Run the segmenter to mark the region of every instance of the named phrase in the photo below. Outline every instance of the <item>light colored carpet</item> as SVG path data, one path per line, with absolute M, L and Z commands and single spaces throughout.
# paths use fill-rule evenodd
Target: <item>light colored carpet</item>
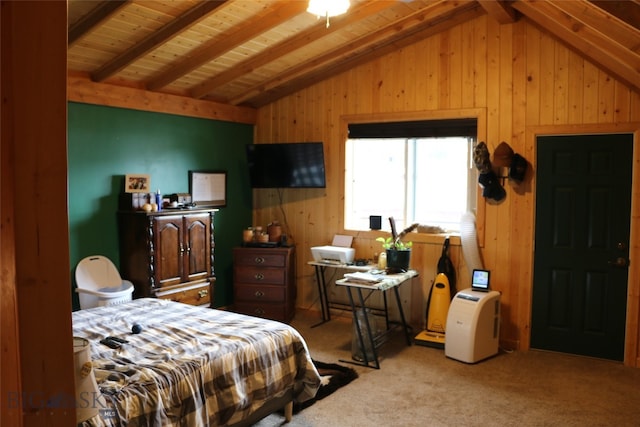
M 503 353 L 476 364 L 467 364 L 445 357 L 443 350 L 421 346 L 407 346 L 401 334 L 397 332 L 380 350 L 381 370 L 345 364 L 356 368 L 360 378 L 294 416 L 291 423 L 285 424 L 282 416 L 273 414 L 259 422 L 257 427 L 268 427 L 286 425 L 291 427 L 364 426 L 376 425 L 409 427 L 416 426 L 640 426 L 640 369 L 625 367 L 619 363 L 538 351 Z M 291 324 L 306 338 L 312 358 L 329 363 L 351 358 L 351 314 L 347 312 L 338 318 L 315 328 L 309 327 L 320 320 L 317 312 L 299 311 Z

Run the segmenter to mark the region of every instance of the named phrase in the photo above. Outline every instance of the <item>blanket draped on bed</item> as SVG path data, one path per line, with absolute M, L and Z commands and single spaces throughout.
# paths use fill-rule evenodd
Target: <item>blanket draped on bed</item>
M 213 426 L 231 424 L 241 420 L 261 406 L 269 398 L 280 396 L 293 387 L 296 402 L 302 402 L 313 397 L 319 387 L 320 379 L 311 359 L 305 342 L 296 330 L 283 323 L 207 308 L 198 307 L 157 299 L 137 299 L 125 304 L 73 312 L 73 334 L 90 340 L 94 371 L 99 388 L 107 403 L 97 416 L 85 422 L 85 426 Z M 99 342 L 107 336 L 115 336 L 128 340 L 118 349 L 112 349 Z M 131 326 L 136 323 L 142 326 L 141 334 L 131 334 Z

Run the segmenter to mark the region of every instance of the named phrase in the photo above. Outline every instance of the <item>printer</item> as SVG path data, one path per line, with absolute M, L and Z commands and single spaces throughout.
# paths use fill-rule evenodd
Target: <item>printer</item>
M 335 235 L 331 245 L 311 247 L 312 256 L 314 261 L 319 262 L 325 262 L 335 264 L 352 264 L 355 256 L 355 249 L 350 247 L 353 239 L 351 236 Z

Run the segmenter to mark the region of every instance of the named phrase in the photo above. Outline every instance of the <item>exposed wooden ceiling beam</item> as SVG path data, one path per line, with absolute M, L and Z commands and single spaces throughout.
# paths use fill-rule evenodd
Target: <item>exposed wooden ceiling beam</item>
M 262 106 L 282 97 L 359 65 L 445 30 L 478 17 L 484 12 L 474 0 L 467 2 L 447 2 L 437 3 L 407 17 L 379 29 L 376 33 L 354 40 L 338 49 L 292 68 L 230 100 L 233 105 L 250 105 L 256 107 Z
M 591 2 L 619 19 L 640 30 L 640 0 L 610 1 L 612 0 L 591 0 Z
M 255 109 L 248 107 L 238 107 L 214 102 L 207 100 L 197 100 L 177 95 L 146 91 L 142 89 L 115 85 L 105 83 L 93 82 L 88 75 L 74 74 L 67 74 L 67 97 L 69 101 L 146 111 L 162 112 L 169 114 L 210 119 L 255 125 L 257 113 Z
M 515 3 L 513 7 L 543 29 L 554 35 L 588 59 L 618 79 L 636 90 L 640 91 L 640 56 L 636 53 L 609 38 L 570 15 L 559 7 L 562 2 L 540 1 L 534 2 L 521 0 Z M 590 3 L 585 0 L 585 4 Z
M 177 63 L 167 71 L 147 82 L 146 87 L 150 90 L 156 90 L 160 89 L 200 66 L 231 50 L 245 42 L 254 38 L 258 35 L 287 21 L 297 15 L 306 11 L 307 2 L 302 1 L 281 2 L 266 11 L 246 21 L 241 25 L 233 28 L 231 32 L 220 36 L 212 40 L 185 59 Z
M 515 10 L 510 6 L 511 2 L 506 1 L 502 0 L 478 0 L 478 2 L 481 6 L 487 13 L 491 17 L 501 24 L 508 24 L 516 22 L 517 18 Z
M 90 12 L 70 27 L 68 33 L 68 47 L 72 46 L 76 41 L 93 28 L 105 20 L 124 6 L 130 2 L 130 0 L 111 0 L 109 1 L 103 1 Z
M 640 53 L 640 28 L 636 28 L 619 19 L 614 15 L 608 13 L 599 7 L 594 6 L 593 2 L 585 1 L 563 1 L 555 3 L 557 7 L 566 13 L 590 27 L 601 33 L 606 37 L 610 39 L 612 43 L 620 44 L 625 48 Z
M 198 98 L 204 97 L 216 88 L 276 60 L 280 57 L 298 49 L 302 49 L 310 43 L 339 31 L 358 21 L 381 11 L 394 5 L 394 2 L 373 1 L 358 3 L 346 14 L 338 17 L 332 18 L 330 27 L 326 28 L 324 21 L 268 49 L 234 66 L 198 85 L 191 89 L 191 96 Z
M 119 71 L 157 47 L 206 17 L 209 13 L 223 5 L 228 0 L 210 0 L 201 2 L 157 31 L 152 33 L 147 37 L 129 49 L 124 51 L 92 73 L 91 79 L 98 82 L 106 79 Z

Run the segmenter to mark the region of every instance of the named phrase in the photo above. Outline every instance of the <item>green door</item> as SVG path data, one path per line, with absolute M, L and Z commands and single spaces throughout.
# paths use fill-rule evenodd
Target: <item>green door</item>
M 532 310 L 531 348 L 623 361 L 626 312 L 631 202 L 633 134 L 610 135 L 546 136 L 537 138 L 536 205 L 535 247 Z

